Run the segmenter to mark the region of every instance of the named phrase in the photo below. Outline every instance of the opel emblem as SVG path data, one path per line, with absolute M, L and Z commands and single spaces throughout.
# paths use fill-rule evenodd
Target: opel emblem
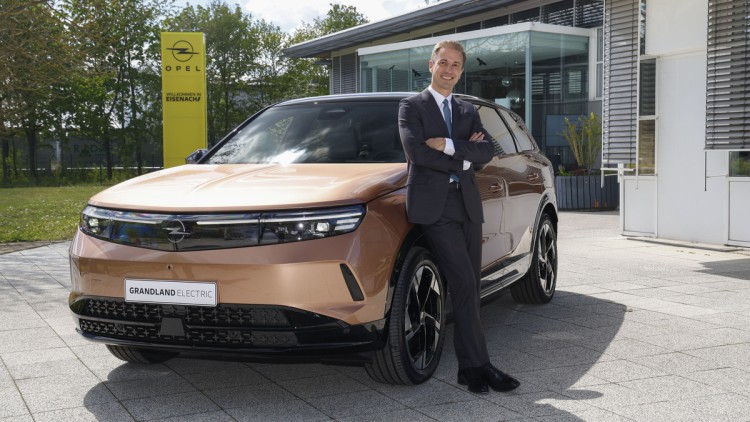
M 171 220 L 165 224 L 164 230 L 168 231 L 167 232 L 167 238 L 171 243 L 176 244 L 182 241 L 185 237 L 190 235 L 190 233 L 186 231 L 185 225 L 181 221 L 177 220 Z

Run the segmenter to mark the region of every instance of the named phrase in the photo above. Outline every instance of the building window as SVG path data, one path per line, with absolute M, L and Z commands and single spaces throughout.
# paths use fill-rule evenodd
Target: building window
M 656 148 L 656 60 L 652 58 L 648 59 L 641 59 L 639 66 L 639 91 L 638 112 L 639 116 L 638 141 L 638 163 L 637 170 L 639 175 L 654 175 L 656 172 L 656 158 L 655 154 Z
M 545 23 L 566 26 L 575 26 L 575 15 L 574 0 L 566 0 L 546 5 L 541 7 L 541 21 Z
M 708 0 L 707 68 L 706 101 L 706 149 L 721 149 L 744 150 L 750 149 L 750 110 L 748 99 L 748 86 L 750 86 L 750 36 L 750 3 L 746 0 Z
M 457 27 L 455 32 L 458 33 L 473 31 L 482 29 L 481 28 L 481 22 L 477 22 L 475 23 L 469 24 Z
M 603 95 L 604 64 L 603 63 L 604 36 L 603 35 L 604 33 L 603 28 L 597 28 L 597 38 L 596 61 L 596 84 L 595 99 L 601 99 Z
M 503 15 L 505 16 L 502 16 L 486 20 L 482 22 L 482 27 L 485 28 L 489 28 L 507 25 L 509 24 L 509 16 L 507 15 Z
M 639 37 L 640 41 L 639 45 L 640 49 L 640 54 L 645 56 L 646 52 L 646 11 L 647 7 L 646 4 L 646 0 L 641 0 L 640 3 L 639 28 Z
M 639 17 L 637 0 L 609 0 L 605 9 L 604 42 L 604 71 L 603 124 L 602 166 L 606 168 L 615 168 L 620 164 L 630 167 L 636 165 L 636 140 L 638 135 L 637 126 L 637 84 L 639 48 L 638 29 L 638 21 Z
M 594 28 L 602 26 L 603 22 L 603 18 L 604 0 L 576 0 L 575 15 L 576 22 L 575 26 L 585 28 Z
M 656 59 L 642 59 L 640 63 L 639 100 L 639 116 L 642 118 L 656 116 Z
M 540 22 L 540 10 L 539 6 L 534 8 L 511 14 L 510 21 L 513 24 L 527 22 Z
M 750 151 L 733 151 L 729 153 L 730 161 L 730 177 L 750 177 Z
M 655 155 L 656 138 L 655 127 L 655 120 L 651 119 L 639 120 L 638 137 L 638 175 L 654 175 L 656 170 Z

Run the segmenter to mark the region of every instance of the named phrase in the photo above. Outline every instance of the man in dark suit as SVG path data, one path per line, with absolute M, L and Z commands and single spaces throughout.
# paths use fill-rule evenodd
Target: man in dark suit
M 453 300 L 454 344 L 459 364 L 458 382 L 474 393 L 487 393 L 490 387 L 497 391 L 509 391 L 521 384 L 516 380 L 491 365 L 478 310 L 480 305 L 481 231 L 483 220 L 482 204 L 473 166 L 487 163 L 493 158 L 494 146 L 484 139 L 489 138 L 473 105 L 452 97 L 452 92 L 463 71 L 466 56 L 462 45 L 452 41 L 441 41 L 434 48 L 429 65 L 431 75 L 431 85 L 421 93 L 401 101 L 399 112 L 399 128 L 401 140 L 408 158 L 407 211 L 409 221 L 422 227 L 444 277 Z

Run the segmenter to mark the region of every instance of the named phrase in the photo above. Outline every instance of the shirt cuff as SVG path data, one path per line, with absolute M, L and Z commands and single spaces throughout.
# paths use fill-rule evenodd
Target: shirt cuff
M 443 152 L 448 155 L 453 156 L 455 153 L 455 148 L 453 142 L 451 138 L 445 138 L 445 144 Z
M 445 144 L 443 152 L 448 155 L 453 156 L 455 153 L 455 147 L 451 138 L 445 138 Z M 472 163 L 472 162 L 465 160 L 463 160 L 463 170 L 467 170 L 471 167 Z

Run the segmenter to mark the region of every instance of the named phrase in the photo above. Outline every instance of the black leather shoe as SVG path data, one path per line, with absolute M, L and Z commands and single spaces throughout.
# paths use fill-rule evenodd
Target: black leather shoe
M 481 375 L 481 368 L 466 368 L 458 371 L 458 375 L 457 380 L 460 385 L 467 385 L 470 392 L 480 394 L 485 394 L 489 392 L 488 384 L 486 383 Z
M 499 392 L 505 392 L 510 391 L 520 386 L 520 382 L 511 376 L 504 373 L 495 367 L 490 363 L 489 363 L 482 367 L 480 374 L 483 381 L 492 389 Z

